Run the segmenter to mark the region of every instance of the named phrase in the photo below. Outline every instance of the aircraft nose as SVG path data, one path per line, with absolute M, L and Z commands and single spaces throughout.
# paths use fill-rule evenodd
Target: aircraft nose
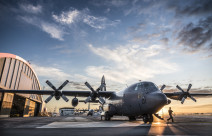
M 166 98 L 165 94 L 162 93 L 158 93 L 154 95 L 156 95 L 156 101 L 159 105 L 163 106 L 167 104 L 167 96 Z
M 163 106 L 167 104 L 167 97 L 165 96 L 166 95 L 160 92 L 158 93 L 159 92 L 155 93 L 154 93 L 149 97 L 148 102 L 149 103 L 151 104 L 150 109 L 152 109 L 152 113 L 155 113 L 160 110 Z
M 157 91 L 158 92 L 155 92 L 148 94 L 144 97 L 145 99 L 145 103 L 143 103 L 143 100 L 141 106 L 143 106 L 142 109 L 142 113 L 146 113 L 150 114 L 157 113 L 163 106 L 167 104 L 167 99 L 166 95 L 161 92 Z

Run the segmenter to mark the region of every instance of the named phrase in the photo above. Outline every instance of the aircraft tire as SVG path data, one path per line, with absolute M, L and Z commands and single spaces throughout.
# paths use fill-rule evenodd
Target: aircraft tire
M 144 123 L 146 123 L 150 120 L 149 119 L 147 115 L 143 115 L 143 119 Z
M 110 121 L 111 118 L 109 114 L 108 113 L 107 111 L 105 114 L 105 119 L 106 121 Z
M 153 115 L 151 113 L 149 116 L 149 122 L 152 123 L 153 121 Z

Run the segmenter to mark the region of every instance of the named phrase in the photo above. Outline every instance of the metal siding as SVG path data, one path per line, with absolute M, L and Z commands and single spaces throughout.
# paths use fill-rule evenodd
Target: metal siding
M 29 69 L 29 77 L 31 80 L 31 69 Z
M 10 66 L 8 75 L 6 83 L 6 88 L 9 88 L 12 77 L 14 67 L 15 61 L 15 59 L 12 59 Z
M 32 78 L 32 82 L 33 80 L 32 85 L 32 90 L 36 89 L 35 88 L 34 86 L 35 82 L 35 77 L 33 73 Z
M 2 75 L 1 86 L 4 87 L 5 87 L 5 83 L 7 75 L 10 62 L 10 58 L 6 58 L 5 65 Z
M 11 87 L 12 83 L 14 84 L 16 78 L 17 68 L 17 66 L 18 68 L 17 63 L 18 65 L 17 60 L 15 60 L 13 68 L 11 77 L 9 85 L 9 88 L 12 89 Z
M 27 68 L 26 64 L 24 64 L 24 73 L 26 73 L 26 68 Z
M 16 83 L 18 76 L 20 68 L 20 63 L 22 63 L 18 60 L 17 59 L 16 67 L 15 71 L 14 78 L 13 82 L 11 86 L 11 89 L 15 89 Z
M 15 85 L 15 89 L 18 89 L 18 87 L 20 79 L 21 73 L 23 69 L 23 62 L 20 62 L 20 64 L 17 78 Z
M 26 74 L 28 77 L 29 71 L 29 67 L 27 65 L 27 70 Z
M 1 79 L 3 72 L 6 58 L 0 58 L 0 81 L 1 83 Z

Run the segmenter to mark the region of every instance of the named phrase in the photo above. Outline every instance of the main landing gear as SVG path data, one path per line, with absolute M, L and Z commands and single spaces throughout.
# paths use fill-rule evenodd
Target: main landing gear
M 106 121 L 110 121 L 111 117 L 108 112 L 105 112 L 105 119 Z
M 151 114 L 145 114 L 144 116 L 143 114 L 143 119 L 144 123 L 148 123 L 146 122 L 152 123 L 153 121 L 153 115 Z

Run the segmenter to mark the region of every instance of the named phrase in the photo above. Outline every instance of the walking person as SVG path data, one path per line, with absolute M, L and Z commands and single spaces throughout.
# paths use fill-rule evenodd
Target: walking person
M 168 111 L 170 118 L 166 120 L 169 121 L 171 118 L 172 122 L 174 122 L 173 115 L 172 117 L 173 111 L 173 109 L 172 111 L 170 106 Z

